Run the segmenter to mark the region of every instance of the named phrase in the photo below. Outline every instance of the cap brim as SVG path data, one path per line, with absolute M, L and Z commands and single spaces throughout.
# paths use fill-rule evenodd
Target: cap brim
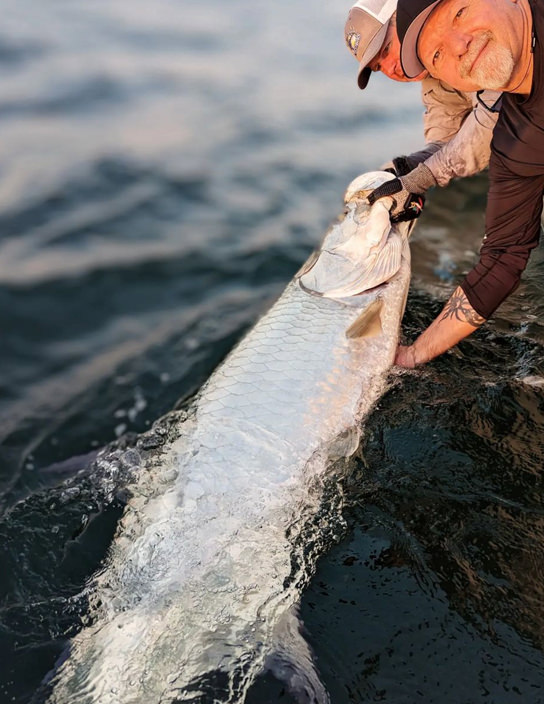
M 437 0 L 420 12 L 409 26 L 402 41 L 400 53 L 401 64 L 403 71 L 408 78 L 414 78 L 426 69 L 419 57 L 417 51 L 417 43 L 423 26 L 427 19 L 434 9 L 442 0 Z
M 361 90 L 365 89 L 367 87 L 372 71 L 368 66 L 364 66 L 359 72 L 358 77 L 358 85 Z
M 377 32 L 372 39 L 362 57 L 360 64 L 360 69 L 358 75 L 358 85 L 360 89 L 366 88 L 372 71 L 368 66 L 368 65 L 380 51 L 385 40 L 389 24 L 387 21 Z

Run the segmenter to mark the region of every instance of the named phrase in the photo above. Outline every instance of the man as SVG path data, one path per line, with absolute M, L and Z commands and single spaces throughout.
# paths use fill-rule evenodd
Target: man
M 422 80 L 422 97 L 425 108 L 424 123 L 425 148 L 406 157 L 399 157 L 386 166 L 401 177 L 374 192 L 374 199 L 393 193 L 394 203 L 392 210 L 393 219 L 410 219 L 419 213 L 410 212 L 411 194 L 424 194 L 429 187 L 437 185 L 446 186 L 452 178 L 472 175 L 486 167 L 489 161 L 491 136 L 498 114 L 495 105 L 501 94 L 489 91 L 479 98 L 475 93 L 457 91 L 446 84 L 430 77 L 424 68 L 414 77 L 408 78 L 401 69 L 400 46 L 396 30 L 395 13 L 397 0 L 359 0 L 350 10 L 344 31 L 346 44 L 359 62 L 358 84 L 361 89 L 365 89 L 373 71 L 379 71 L 396 81 Z
M 500 113 L 493 137 L 489 173 L 490 182 L 486 214 L 486 234 L 481 248 L 479 261 L 452 295 L 438 318 L 408 347 L 399 347 L 395 361 L 402 366 L 411 367 L 430 360 L 456 344 L 484 323 L 507 296 L 516 289 L 532 249 L 538 245 L 544 188 L 544 13 L 534 0 L 399 0 L 397 19 L 403 69 L 408 77 L 418 75 L 425 67 L 436 77 L 447 81 L 460 90 L 476 90 L 489 86 L 505 91 Z

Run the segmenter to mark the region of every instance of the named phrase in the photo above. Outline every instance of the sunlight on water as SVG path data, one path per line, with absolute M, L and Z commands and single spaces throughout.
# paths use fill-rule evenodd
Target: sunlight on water
M 1 653 L 0 700 L 29 702 L 80 630 L 92 632 L 101 608 L 116 614 L 127 595 L 116 594 L 115 579 L 100 606 L 90 585 L 107 578 L 108 550 L 128 522 L 138 535 L 136 516 L 126 506 L 166 508 L 158 496 L 178 480 L 172 466 L 157 489 L 151 460 L 175 439 L 185 408 L 233 346 L 271 305 L 342 209 L 341 195 L 352 177 L 422 146 L 421 106 L 417 85 L 398 85 L 374 74 L 365 92 L 356 89 L 356 64 L 342 42 L 347 3 L 313 7 L 297 2 L 268 4 L 106 0 L 83 4 L 68 1 L 6 0 L 0 32 L 0 326 L 0 437 Z M 258 626 L 241 650 L 232 644 L 234 610 L 219 576 L 209 576 L 225 603 L 222 613 L 207 611 L 210 641 L 232 646 L 233 670 L 206 661 L 206 647 L 193 653 L 195 669 L 182 700 L 203 703 L 244 695 L 248 704 L 293 704 L 326 688 L 334 704 L 361 701 L 411 702 L 416 691 L 427 702 L 491 701 L 495 704 L 539 704 L 544 698 L 541 625 L 543 358 L 542 253 L 536 250 L 520 286 L 485 327 L 457 349 L 419 372 L 392 376 L 393 385 L 368 420 L 353 458 L 308 493 L 317 498 L 308 517 L 286 500 L 272 551 L 262 561 L 263 571 L 277 558 L 277 593 L 285 587 L 293 603 L 302 593 L 296 621 L 288 608 L 265 649 Z M 451 290 L 475 261 L 483 232 L 487 177 L 482 175 L 433 191 L 411 241 L 413 279 L 402 331 L 411 340 L 436 315 Z M 135 587 L 146 569 L 170 564 L 173 551 L 159 534 L 150 541 L 140 570 L 121 574 Z M 183 627 L 173 628 L 156 650 L 171 692 L 179 681 L 179 666 L 172 663 Z M 161 528 L 182 550 L 214 549 L 176 518 Z M 259 610 L 250 588 L 261 573 L 253 563 L 262 546 L 248 535 L 245 581 L 248 614 Z M 225 566 L 244 545 L 226 538 L 221 549 Z M 335 457 L 354 447 L 358 429 L 328 451 Z M 190 486 L 194 503 L 205 501 L 206 476 Z M 251 433 L 228 425 L 237 451 Z M 153 668 L 143 657 L 133 679 L 153 677 Z M 203 613 L 212 600 L 195 590 L 190 594 Z M 297 424 L 284 414 L 284 431 L 297 436 Z M 281 395 L 292 391 L 294 381 L 285 375 Z M 317 342 L 304 361 L 323 354 Z M 261 508 L 264 500 L 249 493 L 246 499 Z M 123 671 L 126 661 L 116 652 L 111 656 Z M 268 440 L 268 452 L 288 452 Z M 191 628 L 203 627 L 205 618 L 193 617 Z M 270 609 L 288 605 L 272 599 Z

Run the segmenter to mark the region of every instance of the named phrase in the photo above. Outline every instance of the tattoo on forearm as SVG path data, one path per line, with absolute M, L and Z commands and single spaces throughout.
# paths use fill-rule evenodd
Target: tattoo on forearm
M 485 318 L 481 317 L 471 306 L 463 290 L 458 286 L 443 309 L 443 314 L 440 320 L 455 319 L 461 322 L 465 322 L 476 328 L 485 323 Z

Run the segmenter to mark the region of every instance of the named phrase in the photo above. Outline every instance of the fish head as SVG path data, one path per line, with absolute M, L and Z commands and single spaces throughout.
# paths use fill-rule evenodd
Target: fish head
M 394 174 L 384 171 L 371 171 L 357 176 L 348 186 L 344 195 L 344 202 L 347 204 L 355 200 L 366 200 L 369 194 L 384 183 L 388 181 L 396 178 Z
M 310 293 L 331 298 L 344 298 L 357 295 L 381 285 L 390 280 L 400 268 L 403 250 L 408 231 L 407 227 L 392 224 L 389 215 L 391 199 L 380 199 L 370 206 L 367 199 L 369 193 L 383 183 L 393 178 L 393 174 L 386 172 L 369 172 L 354 179 L 348 187 L 344 199 L 347 207 L 344 218 L 333 225 L 325 237 L 319 251 L 312 256 L 298 274 L 298 280 L 301 287 Z

